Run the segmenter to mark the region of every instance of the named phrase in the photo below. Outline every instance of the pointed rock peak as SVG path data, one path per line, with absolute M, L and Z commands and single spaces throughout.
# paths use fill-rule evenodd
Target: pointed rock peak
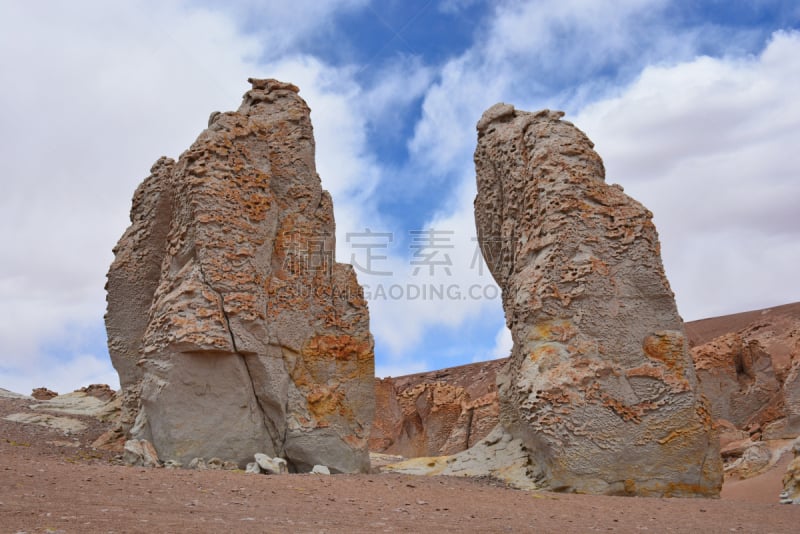
M 367 306 L 352 267 L 335 261 L 335 227 L 331 197 L 323 190 L 315 167 L 313 131 L 307 106 L 294 85 L 272 80 L 250 80 L 252 86 L 238 112 L 211 113 L 210 126 L 176 162 L 160 159 L 135 194 L 130 227 L 120 239 L 108 277 L 108 308 L 106 316 L 110 355 L 122 382 L 123 426 L 131 438 L 150 441 L 162 459 L 187 465 L 193 458 L 220 458 L 245 466 L 257 451 L 285 457 L 295 471 L 308 471 L 320 463 L 339 473 L 369 470 L 367 444 L 374 408 L 374 361 Z

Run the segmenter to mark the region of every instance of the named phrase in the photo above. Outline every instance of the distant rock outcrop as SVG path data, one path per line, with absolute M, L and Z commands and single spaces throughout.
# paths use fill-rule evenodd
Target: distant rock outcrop
M 514 345 L 508 365 L 499 375 L 500 420 L 503 428 L 526 447 L 530 458 L 529 474 L 543 486 L 554 490 L 607 494 L 690 496 L 717 496 L 722 482 L 718 440 L 708 409 L 701 400 L 681 318 L 662 267 L 658 239 L 651 212 L 622 192 L 622 187 L 605 184 L 603 164 L 586 135 L 553 111 L 528 113 L 500 103 L 486 111 L 478 124 L 478 144 L 475 155 L 478 188 L 475 211 L 479 240 L 486 262 L 503 292 L 503 304 Z
M 333 205 L 315 170 L 313 133 L 308 108 L 295 86 L 273 80 L 253 80 L 238 112 L 215 113 L 207 128 L 177 162 L 161 157 L 134 195 L 130 226 L 119 241 L 108 277 L 108 308 L 106 318 L 110 355 L 120 377 L 124 407 L 123 425 L 131 438 L 150 441 L 161 460 L 186 465 L 194 458 L 218 457 L 245 466 L 257 452 L 286 458 L 293 470 L 308 471 L 320 463 L 339 473 L 369 470 L 367 445 L 374 406 L 374 361 L 367 306 L 351 266 L 335 263 Z
M 49 389 L 45 387 L 39 387 L 33 389 L 31 395 L 34 399 L 41 400 L 48 400 L 58 396 L 58 393 Z
M 687 323 L 687 329 L 696 345 L 691 350 L 700 383 L 700 390 L 710 401 L 714 418 L 727 421 L 737 429 L 749 433 L 755 440 L 790 439 L 800 436 L 800 302 L 756 311 Z M 724 327 L 730 328 L 729 332 L 721 332 Z
M 370 439 L 370 450 L 374 452 L 411 457 L 423 457 L 455 454 L 472 446 L 487 436 L 498 423 L 499 409 L 496 386 L 496 372 L 504 360 L 496 360 L 480 364 L 468 365 L 394 378 L 376 379 L 376 414 Z

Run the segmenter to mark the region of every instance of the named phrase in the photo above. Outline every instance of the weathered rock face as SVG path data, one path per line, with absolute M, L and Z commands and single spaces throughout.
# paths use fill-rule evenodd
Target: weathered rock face
M 475 154 L 478 189 L 475 206 L 478 235 L 484 256 L 503 293 L 503 303 L 514 346 L 508 365 L 498 376 L 502 426 L 523 443 L 531 458 L 530 472 L 544 486 L 555 490 L 610 494 L 716 496 L 722 483 L 718 441 L 709 413 L 700 396 L 683 326 L 662 267 L 657 234 L 648 209 L 624 194 L 621 187 L 605 184 L 603 164 L 589 139 L 557 112 L 526 113 L 500 103 L 486 111 L 478 124 L 478 144 Z
M 794 458 L 790 463 L 782 480 L 783 484 L 783 491 L 780 495 L 780 502 L 784 504 L 800 504 L 800 440 L 796 440 L 793 445 L 792 449 Z
M 374 362 L 367 307 L 351 266 L 334 262 L 334 223 L 331 197 L 322 188 L 315 169 L 313 136 L 308 107 L 294 86 L 273 80 L 250 80 L 252 84 L 237 112 L 213 113 L 207 128 L 177 162 L 162 157 L 134 195 L 130 226 L 120 240 L 108 277 L 108 308 L 106 318 L 110 353 L 122 385 L 124 408 L 123 425 L 132 438 L 151 441 L 161 459 L 187 465 L 192 458 L 218 457 L 245 465 L 258 452 L 287 458 L 294 470 L 307 471 L 321 463 L 340 473 L 369 470 L 367 444 L 374 407 Z
M 691 350 L 697 372 L 701 391 L 710 401 L 715 418 L 728 421 L 738 429 L 746 431 L 755 439 L 791 439 L 800 435 L 800 302 L 756 311 L 687 323 L 687 329 L 696 345 Z M 726 327 L 731 330 L 727 333 L 721 331 Z
M 692 350 L 695 366 L 699 381 L 700 391 L 710 400 L 713 418 L 728 421 L 738 428 L 746 428 L 756 421 L 766 422 L 778 416 L 777 405 L 781 386 L 777 379 L 770 356 L 759 342 L 754 340 L 746 341 L 738 334 L 727 334 Z M 766 412 L 770 410 L 774 413 L 771 417 Z
M 423 457 L 455 454 L 473 446 L 488 435 L 498 423 L 499 410 L 496 387 L 496 372 L 503 360 L 496 360 L 480 364 L 468 365 L 394 378 L 376 379 L 376 414 L 370 439 L 370 451 L 408 457 Z
M 756 476 L 771 466 L 778 453 L 764 454 L 766 443 L 772 451 L 781 449 L 784 440 L 798 435 L 797 423 L 800 419 L 792 399 L 798 398 L 797 368 L 800 357 L 800 302 L 765 309 L 689 322 L 685 326 L 701 393 L 708 398 L 720 436 L 721 455 L 727 477 L 741 479 Z M 424 373 L 376 380 L 376 413 L 370 440 L 370 450 L 419 460 L 400 463 L 397 456 L 382 458 L 372 466 L 389 465 L 388 471 L 432 474 L 491 475 L 517 487 L 530 487 L 526 472 L 529 464 L 521 461 L 520 450 L 497 443 L 487 438 L 498 419 L 499 407 L 495 383 L 496 374 L 508 361 L 501 359 Z M 465 406 L 481 405 L 472 409 L 471 418 L 462 404 L 466 395 L 471 399 Z M 439 390 L 464 392 L 452 395 L 437 394 Z M 460 412 L 454 424 L 446 415 Z M 421 398 L 422 410 L 416 407 L 416 398 Z M 446 458 L 430 458 L 438 455 L 453 455 Z M 432 398 L 434 409 L 427 409 Z M 470 435 L 468 442 L 463 439 L 465 433 Z

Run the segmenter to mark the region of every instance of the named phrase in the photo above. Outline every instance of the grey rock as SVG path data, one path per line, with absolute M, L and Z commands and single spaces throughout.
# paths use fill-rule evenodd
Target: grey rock
M 131 466 L 150 467 L 159 467 L 161 463 L 156 451 L 150 442 L 146 440 L 131 439 L 126 441 L 124 445 L 123 456 L 123 462 L 127 465 Z
M 321 465 L 316 465 L 312 468 L 311 473 L 313 474 L 326 475 L 330 475 L 331 473 L 327 466 Z
M 334 217 L 331 196 L 323 190 L 315 168 L 313 132 L 308 108 L 293 85 L 271 80 L 253 80 L 238 111 L 212 115 L 209 127 L 177 161 L 160 158 L 134 195 L 130 226 L 119 241 L 109 273 L 106 322 L 111 359 L 121 378 L 122 427 L 131 437 L 150 440 L 162 458 L 186 464 L 194 457 L 220 457 L 244 466 L 256 450 L 288 459 L 294 470 L 305 472 L 320 462 L 339 472 L 365 472 L 370 469 L 367 445 L 374 408 L 374 358 L 367 306 L 352 267 L 335 261 Z
M 255 458 L 256 462 L 262 471 L 267 474 L 284 474 L 288 472 L 287 462 L 282 458 L 273 458 L 261 453 L 256 453 Z
M 249 462 L 246 466 L 245 472 L 248 474 L 262 474 L 261 468 L 257 462 Z
M 208 468 L 204 458 L 199 457 L 195 457 L 189 462 L 188 467 L 189 469 L 200 470 L 207 470 Z
M 606 184 L 604 167 L 590 140 L 556 111 L 529 113 L 502 104 L 489 109 L 478 124 L 478 142 L 475 155 L 478 191 L 474 207 L 480 246 L 489 269 L 502 290 L 506 321 L 515 342 L 509 362 L 498 376 L 501 427 L 520 442 L 530 456 L 530 475 L 541 487 L 570 492 L 663 496 L 716 496 L 721 488 L 722 472 L 718 438 L 707 407 L 700 395 L 683 325 L 662 266 L 658 237 L 650 211 L 616 187 Z

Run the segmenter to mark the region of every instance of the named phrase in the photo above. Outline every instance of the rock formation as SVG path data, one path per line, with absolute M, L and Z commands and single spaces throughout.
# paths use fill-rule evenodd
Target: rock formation
M 792 450 L 793 458 L 789 464 L 782 480 L 783 484 L 783 491 L 780 495 L 780 502 L 783 504 L 800 504 L 800 440 L 796 440 L 793 444 Z
M 508 365 L 499 375 L 500 421 L 505 430 L 525 445 L 531 460 L 530 473 L 542 486 L 553 490 L 605 494 L 693 496 L 717 496 L 721 485 L 719 445 L 708 408 L 701 400 L 682 322 L 661 263 L 658 238 L 648 209 L 624 194 L 621 187 L 604 183 L 604 167 L 589 138 L 556 112 L 527 113 L 499 103 L 485 112 L 478 124 L 478 143 L 475 155 L 478 188 L 475 210 L 479 241 L 488 266 L 503 292 L 503 304 L 514 345 Z
M 735 333 L 722 336 L 692 350 L 701 392 L 710 399 L 713 418 L 729 421 L 737 428 L 747 428 L 758 420 L 766 422 L 775 417 L 765 413 L 770 410 L 776 412 L 780 387 L 770 356 L 759 342 L 755 340 L 746 341 L 741 335 Z
M 120 377 L 124 407 L 123 425 L 131 438 L 151 441 L 160 459 L 186 465 L 194 458 L 218 457 L 245 466 L 255 453 L 284 457 L 294 471 L 310 471 L 315 464 L 326 464 L 335 472 L 356 472 L 369 470 L 367 445 L 374 406 L 374 362 L 367 307 L 351 266 L 334 262 L 334 223 L 331 196 L 322 189 L 316 170 L 310 111 L 295 86 L 273 80 L 252 80 L 239 111 L 212 114 L 208 127 L 177 161 L 161 157 L 134 195 L 130 225 L 115 249 L 115 259 L 108 273 L 106 322 L 110 355 Z
M 376 379 L 376 414 L 370 439 L 370 451 L 408 457 L 422 457 L 454 454 L 473 446 L 488 435 L 497 424 L 499 412 L 496 387 L 496 370 L 504 360 L 496 360 L 480 364 L 468 365 L 394 378 Z
M 58 396 L 58 393 L 49 389 L 45 387 L 39 387 L 33 389 L 31 395 L 34 399 L 41 400 L 48 400 Z
M 767 309 L 687 323 L 687 329 L 695 345 L 691 351 L 697 371 L 701 392 L 710 400 L 713 416 L 722 423 L 728 422 L 736 429 L 748 433 L 756 440 L 791 439 L 800 435 L 800 302 Z

